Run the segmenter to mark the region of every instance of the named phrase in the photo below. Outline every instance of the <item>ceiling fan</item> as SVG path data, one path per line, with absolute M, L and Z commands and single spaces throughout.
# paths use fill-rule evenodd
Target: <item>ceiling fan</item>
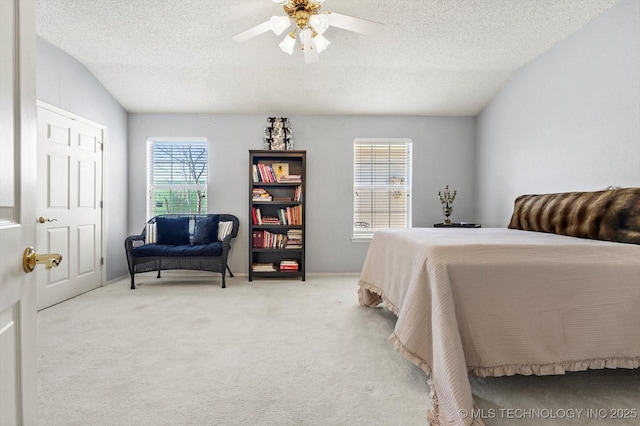
M 319 53 L 325 50 L 331 42 L 322 35 L 331 26 L 369 35 L 380 31 L 382 24 L 333 12 L 324 12 L 320 13 L 320 9 L 325 0 L 271 0 L 283 7 L 286 16 L 273 16 L 269 20 L 231 37 L 235 42 L 243 42 L 269 31 L 273 31 L 276 35 L 280 35 L 294 23 L 295 27 L 278 46 L 286 53 L 293 54 L 297 39 L 300 38 L 300 46 L 306 63 L 318 62 L 319 58 Z

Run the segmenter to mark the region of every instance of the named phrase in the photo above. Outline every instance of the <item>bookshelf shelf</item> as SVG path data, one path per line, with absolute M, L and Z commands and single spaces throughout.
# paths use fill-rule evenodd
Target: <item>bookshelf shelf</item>
M 300 185 L 300 182 L 294 183 L 287 183 L 267 182 L 260 182 L 259 186 L 266 187 L 294 187 Z
M 263 204 L 270 205 L 283 206 L 281 205 L 288 206 L 299 205 L 303 203 L 299 202 L 295 202 L 291 201 L 292 202 L 282 201 L 252 201 L 254 205 L 259 205 Z
M 256 278 L 274 278 L 295 277 L 305 280 L 305 217 L 306 151 L 249 150 L 249 282 Z
M 253 248 L 252 246 L 252 251 L 257 252 L 294 252 L 298 251 L 298 252 L 302 251 L 302 248 L 292 248 L 294 249 L 288 248 L 290 249 L 284 248 Z

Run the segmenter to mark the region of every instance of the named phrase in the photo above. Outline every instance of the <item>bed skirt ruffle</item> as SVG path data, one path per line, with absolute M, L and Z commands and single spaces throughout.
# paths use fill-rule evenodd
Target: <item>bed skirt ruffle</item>
M 487 367 L 471 366 L 467 367 L 469 373 L 479 377 L 494 377 L 511 376 L 516 374 L 529 376 L 530 375 L 562 375 L 568 372 L 586 371 L 592 369 L 615 369 L 619 368 L 632 369 L 640 368 L 640 357 L 634 357 L 632 358 L 616 358 L 602 359 L 580 360 L 573 360 L 540 365 L 514 364 Z

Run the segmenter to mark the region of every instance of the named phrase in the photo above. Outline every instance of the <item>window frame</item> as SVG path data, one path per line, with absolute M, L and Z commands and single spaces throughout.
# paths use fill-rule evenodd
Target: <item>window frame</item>
M 355 138 L 353 142 L 353 154 L 352 163 L 353 167 L 352 208 L 352 242 L 361 242 L 368 243 L 377 229 L 390 229 L 388 228 L 377 228 L 369 231 L 359 230 L 355 227 L 357 211 L 356 192 L 359 189 L 374 189 L 399 188 L 406 191 L 406 205 L 405 214 L 406 228 L 412 227 L 412 203 L 411 199 L 412 185 L 412 171 L 413 141 L 409 138 Z M 407 173 L 405 179 L 407 182 L 403 185 L 392 184 L 384 185 L 377 184 L 367 185 L 358 184 L 356 173 L 357 166 L 356 161 L 356 151 L 357 145 L 374 145 L 372 144 L 389 145 L 402 145 L 407 148 L 406 169 Z M 390 164 L 390 162 L 381 162 L 377 164 Z M 391 180 L 390 173 L 387 179 Z M 389 209 L 389 215 L 391 214 Z
M 168 214 L 156 212 L 153 205 L 156 201 L 154 195 L 158 189 L 171 190 L 203 190 L 205 204 L 201 213 L 206 215 L 208 208 L 208 203 L 206 202 L 208 197 L 208 187 L 210 172 L 210 148 L 208 139 L 203 137 L 148 137 L 146 147 L 146 190 L 147 194 L 146 207 L 147 219 L 160 214 Z M 180 184 L 182 183 L 157 184 L 153 184 L 153 147 L 154 143 L 163 143 L 176 145 L 181 144 L 205 144 L 206 148 L 206 177 L 205 182 L 200 184 L 192 183 Z M 197 211 L 191 211 L 184 214 L 197 214 Z M 174 212 L 178 214 L 184 212 Z

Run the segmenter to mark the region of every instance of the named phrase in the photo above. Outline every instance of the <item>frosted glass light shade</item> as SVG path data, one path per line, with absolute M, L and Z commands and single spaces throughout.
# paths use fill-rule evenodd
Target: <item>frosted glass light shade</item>
M 317 33 L 322 34 L 328 29 L 329 25 L 329 20 L 326 14 L 321 14 L 319 15 L 312 15 L 309 19 L 309 23 Z
M 296 39 L 295 38 L 295 34 L 293 33 L 289 33 L 279 45 L 282 51 L 291 55 L 293 53 L 295 46 Z
M 277 35 L 281 35 L 291 24 L 291 19 L 287 16 L 272 16 L 270 19 L 270 27 L 273 32 Z
M 313 37 L 313 41 L 315 45 L 317 52 L 320 53 L 324 51 L 331 43 L 330 41 L 325 38 L 322 34 L 318 33 Z

